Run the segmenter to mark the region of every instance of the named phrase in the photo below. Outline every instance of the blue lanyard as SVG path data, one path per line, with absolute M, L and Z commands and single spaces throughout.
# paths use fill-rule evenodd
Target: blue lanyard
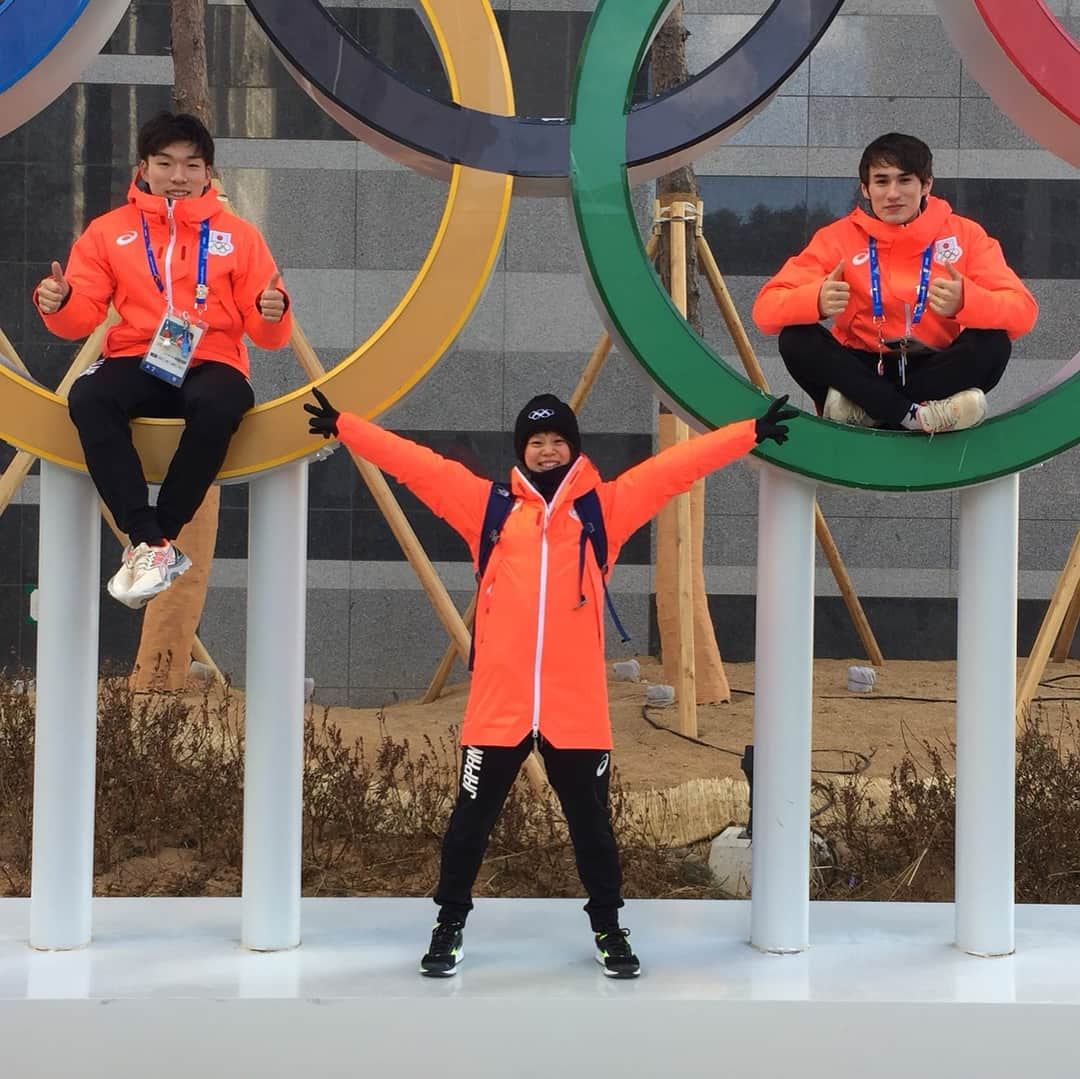
M 207 273 L 209 242 L 209 219 L 201 221 L 198 253 L 197 276 L 195 290 L 195 305 L 197 312 L 205 309 L 208 294 Z M 160 293 L 165 294 L 165 288 L 152 250 L 147 222 L 144 214 L 140 214 L 146 255 L 149 270 Z
M 870 237 L 868 241 L 870 284 L 873 317 L 875 321 L 885 320 L 881 294 L 880 274 L 876 238 Z M 932 242 L 923 253 L 920 277 L 915 306 L 911 319 L 911 325 L 916 324 L 920 321 L 926 305 L 931 272 L 931 263 L 933 248 Z

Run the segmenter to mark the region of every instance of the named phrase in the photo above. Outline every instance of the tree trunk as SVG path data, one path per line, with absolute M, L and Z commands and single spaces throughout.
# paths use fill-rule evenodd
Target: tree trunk
M 691 490 L 691 555 L 693 567 L 693 618 L 696 704 L 730 701 L 730 688 L 722 663 L 708 606 L 703 569 L 704 481 L 697 482 Z M 666 681 L 678 687 L 678 641 L 680 613 L 676 595 L 676 514 L 674 504 L 669 503 L 658 517 L 655 572 L 657 619 Z M 653 91 L 659 94 L 684 83 L 688 77 L 685 42 L 688 35 L 683 22 L 683 4 L 675 6 L 653 43 L 651 52 Z M 702 333 L 694 223 L 687 222 L 686 269 L 687 320 L 697 333 Z M 657 180 L 657 195 L 663 206 L 672 200 L 696 203 L 699 193 L 692 167 L 686 166 Z M 664 286 L 671 291 L 669 234 L 666 228 L 661 231 L 657 266 Z M 675 418 L 661 405 L 658 448 L 663 449 L 675 441 Z
M 209 94 L 205 28 L 206 0 L 171 0 L 171 31 L 174 74 L 173 105 L 177 111 L 195 115 L 212 129 L 211 104 Z
M 211 564 L 217 537 L 220 495 L 218 488 L 212 487 L 194 517 L 177 538 L 177 546 L 193 560 L 192 568 L 146 608 L 131 684 L 136 691 L 174 691 L 185 688 L 190 668 L 192 648 L 205 601 Z M 212 129 L 205 33 L 206 0 L 171 0 L 172 53 L 174 65 L 173 107 L 177 111 L 195 115 Z

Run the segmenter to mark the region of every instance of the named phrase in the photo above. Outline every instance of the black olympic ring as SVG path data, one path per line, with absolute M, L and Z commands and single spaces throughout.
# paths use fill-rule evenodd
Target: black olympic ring
M 399 162 L 446 180 L 454 164 L 525 178 L 536 193 L 562 188 L 569 173 L 569 120 L 494 115 L 458 105 L 411 87 L 338 24 L 318 0 L 244 0 L 299 84 L 354 136 L 377 147 Z M 628 120 L 627 153 L 631 183 L 655 179 L 689 162 L 701 152 L 702 144 L 719 137 L 764 104 L 807 57 L 838 12 L 844 0 L 775 0 L 751 31 L 720 59 L 681 86 L 633 107 Z

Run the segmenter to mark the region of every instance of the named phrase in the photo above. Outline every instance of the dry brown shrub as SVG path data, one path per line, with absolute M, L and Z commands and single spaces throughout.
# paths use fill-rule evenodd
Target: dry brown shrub
M 195 703 L 170 694 L 134 694 L 124 676 L 109 676 L 99 683 L 95 839 L 95 892 L 112 895 L 238 895 L 242 849 L 243 727 L 241 701 L 229 691 L 208 687 Z M 428 895 L 436 882 L 441 837 L 457 791 L 459 760 L 451 731 L 417 746 L 382 735 L 372 751 L 360 740 L 348 743 L 337 726 L 309 706 L 304 731 L 303 888 L 308 895 Z M 553 798 L 536 796 L 523 777 L 514 785 L 496 825 L 477 881 L 476 895 L 573 896 L 582 894 L 564 822 Z M 32 828 L 33 702 L 12 677 L 0 678 L 0 894 L 28 895 Z M 633 815 L 615 771 L 612 780 L 613 820 L 623 854 L 626 895 L 719 896 L 705 873 L 700 851 L 668 851 L 657 844 L 647 823 Z
M 243 726 L 241 701 L 228 690 L 207 689 L 194 703 L 175 696 L 133 694 L 125 677 L 107 677 L 100 682 L 95 843 L 96 893 L 119 895 L 238 895 L 242 852 Z M 346 740 L 325 713 L 308 708 L 304 736 L 303 880 L 305 895 L 428 895 L 436 881 L 441 836 L 456 793 L 459 762 L 451 731 L 415 746 L 382 734 L 374 748 Z M 912 745 L 892 775 L 887 798 L 877 803 L 859 778 L 826 784 L 834 811 L 814 821 L 833 853 L 835 869 L 815 876 L 815 895 L 830 898 L 945 900 L 952 899 L 955 802 L 954 745 L 923 743 Z M 1063 704 L 1060 713 L 1037 710 L 1018 736 L 1016 794 L 1016 895 L 1019 902 L 1080 902 L 1080 731 Z M 582 894 L 562 815 L 553 798 L 536 796 L 522 776 L 508 795 L 476 883 L 477 896 L 578 896 Z M 0 676 L 0 894 L 28 895 L 31 854 L 34 715 L 27 675 Z M 722 897 L 707 871 L 707 842 L 682 850 L 666 849 L 655 837 L 657 832 L 634 811 L 615 770 L 611 787 L 612 815 L 622 854 L 627 897 Z
M 867 782 L 857 778 L 829 785 L 836 811 L 819 826 L 837 858 L 837 869 L 831 882 L 819 892 L 820 897 L 950 902 L 954 897 L 956 784 L 955 744 L 923 742 L 911 747 L 892 773 L 887 803 L 882 807 L 873 802 Z M 1015 897 L 1018 903 L 1075 903 L 1080 901 L 1080 729 L 1065 704 L 1036 704 L 1018 734 L 1015 791 Z

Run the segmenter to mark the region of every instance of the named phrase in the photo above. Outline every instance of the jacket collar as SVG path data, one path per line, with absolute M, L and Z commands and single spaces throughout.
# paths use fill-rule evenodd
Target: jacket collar
M 596 468 L 584 454 L 579 454 L 549 505 L 552 511 L 565 502 L 571 502 L 600 483 L 600 476 Z M 545 505 L 545 500 L 529 481 L 523 469 L 515 465 L 511 474 L 511 488 L 514 496 L 523 500 Z
M 219 192 L 212 186 L 200 196 L 172 201 L 173 219 L 178 224 L 197 225 L 207 219 L 211 219 L 224 212 L 225 207 Z M 141 190 L 133 180 L 128 189 L 128 202 L 149 219 L 167 219 L 167 201 L 165 197 Z
M 858 229 L 869 236 L 873 236 L 882 245 L 892 245 L 899 249 L 914 248 L 922 250 L 938 237 L 946 220 L 952 213 L 952 208 L 946 200 L 928 195 L 926 208 L 912 221 L 903 225 L 890 224 L 873 217 L 860 208 L 853 209 L 849 217 Z

